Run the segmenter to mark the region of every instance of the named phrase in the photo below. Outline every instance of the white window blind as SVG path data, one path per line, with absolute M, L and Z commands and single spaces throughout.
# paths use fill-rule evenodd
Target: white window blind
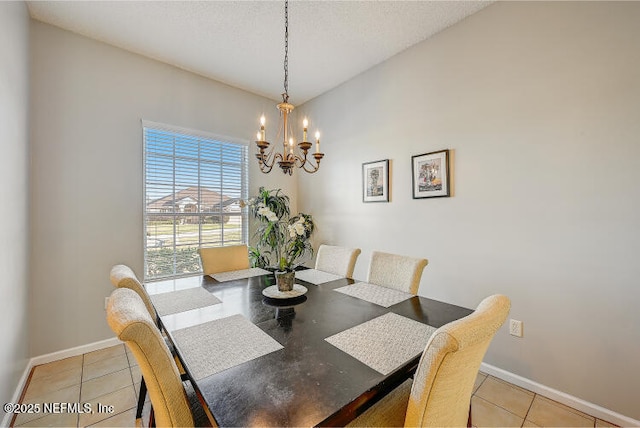
M 144 219 L 145 237 L 145 280 L 196 274 L 202 271 L 197 248 L 235 245 L 248 242 L 247 210 L 239 202 L 248 198 L 248 144 L 195 131 L 143 121 L 144 151 L 144 187 L 145 209 Z

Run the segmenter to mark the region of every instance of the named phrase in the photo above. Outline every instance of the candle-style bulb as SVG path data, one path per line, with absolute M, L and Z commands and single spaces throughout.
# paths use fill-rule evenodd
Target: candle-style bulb
M 305 142 L 307 141 L 307 131 L 308 121 L 306 117 L 305 117 L 303 121 L 303 137 L 302 141 Z
M 261 138 L 261 133 L 259 132 L 257 132 L 256 137 L 258 141 L 259 141 L 263 140 Z
M 258 139 L 261 141 L 266 141 L 265 130 L 265 121 L 266 123 L 265 117 L 263 114 L 260 119 L 260 123 L 261 125 L 259 134 L 260 136 Z
M 319 147 L 320 143 L 320 135 L 319 131 L 316 131 L 315 135 L 316 139 L 316 153 L 319 153 L 320 151 Z

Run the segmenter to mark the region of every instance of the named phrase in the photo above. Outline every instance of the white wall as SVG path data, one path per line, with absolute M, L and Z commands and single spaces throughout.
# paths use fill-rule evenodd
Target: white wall
M 141 119 L 149 120 L 249 140 L 254 140 L 260 114 L 265 111 L 271 124 L 277 121 L 275 102 L 32 20 L 32 187 L 32 240 L 31 357 L 114 337 L 105 320 L 104 299 L 113 289 L 109 281 L 109 269 L 116 263 L 128 263 L 141 277 L 143 266 L 143 184 Z M 270 188 L 282 188 L 295 200 L 296 182 L 279 174 L 261 175 L 253 161 L 250 168 L 250 191 L 253 195 L 260 184 Z M 250 159 L 255 161 L 252 144 Z
M 354 276 L 364 280 L 371 249 L 429 258 L 420 287 L 421 295 L 473 308 L 491 293 L 504 293 L 512 299 L 511 317 L 524 321 L 524 339 L 510 337 L 504 327 L 495 338 L 484 362 L 627 416 L 640 420 L 640 309 L 640 228 L 637 223 L 640 216 L 640 54 L 640 2 L 503 2 L 490 7 L 306 104 L 301 110 L 323 125 L 325 160 L 315 177 L 299 176 L 299 209 L 313 214 L 319 225 L 316 241 L 363 248 Z M 447 148 L 452 150 L 453 193 L 451 198 L 411 199 L 411 156 Z M 391 160 L 391 203 L 361 203 L 361 163 L 387 158 Z
M 28 243 L 29 239 L 28 216 L 28 194 L 29 190 L 28 169 L 29 146 L 28 141 L 29 61 L 29 17 L 25 4 L 21 2 L 0 2 L 0 87 L 0 145 L 2 152 L 0 159 L 0 181 L 2 185 L 2 207 L 0 217 L 0 271 L 2 275 L 0 282 L 0 293 L 2 304 L 0 312 L 0 324 L 3 334 L 0 349 L 0 402 L 4 403 L 10 401 L 28 360 Z

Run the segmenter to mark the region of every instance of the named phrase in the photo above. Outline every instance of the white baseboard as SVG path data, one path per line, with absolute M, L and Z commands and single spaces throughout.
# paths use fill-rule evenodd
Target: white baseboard
M 75 356 L 124 343 L 115 337 L 109 339 L 80 346 L 32 358 L 30 362 L 31 367 Z
M 15 391 L 10 402 L 13 403 L 18 403 L 19 398 L 26 383 L 28 377 L 31 370 L 32 364 L 31 366 L 31 359 L 27 364 L 27 365 L 18 383 L 18 386 Z M 0 424 L 1 427 L 9 427 L 13 414 L 9 413 L 10 414 L 4 413 L 4 416 Z
M 101 349 L 124 343 L 115 337 L 113 338 L 76 347 L 44 355 L 31 358 L 28 363 L 13 395 L 11 402 L 17 403 L 25 386 L 32 368 L 39 365 L 79 355 Z M 5 414 L 0 425 L 2 427 L 8 427 L 14 414 Z
M 568 394 L 496 367 L 482 362 L 480 370 L 483 372 L 548 398 L 605 421 L 624 427 L 640 427 L 640 421 L 631 418 Z

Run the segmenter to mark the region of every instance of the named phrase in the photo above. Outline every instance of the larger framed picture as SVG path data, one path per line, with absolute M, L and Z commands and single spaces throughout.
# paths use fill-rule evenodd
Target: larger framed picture
M 442 197 L 446 197 L 450 196 L 449 185 L 449 149 L 412 156 L 413 199 L 421 198 Z
M 363 202 L 389 202 L 389 159 L 365 163 L 362 166 L 363 182 Z

